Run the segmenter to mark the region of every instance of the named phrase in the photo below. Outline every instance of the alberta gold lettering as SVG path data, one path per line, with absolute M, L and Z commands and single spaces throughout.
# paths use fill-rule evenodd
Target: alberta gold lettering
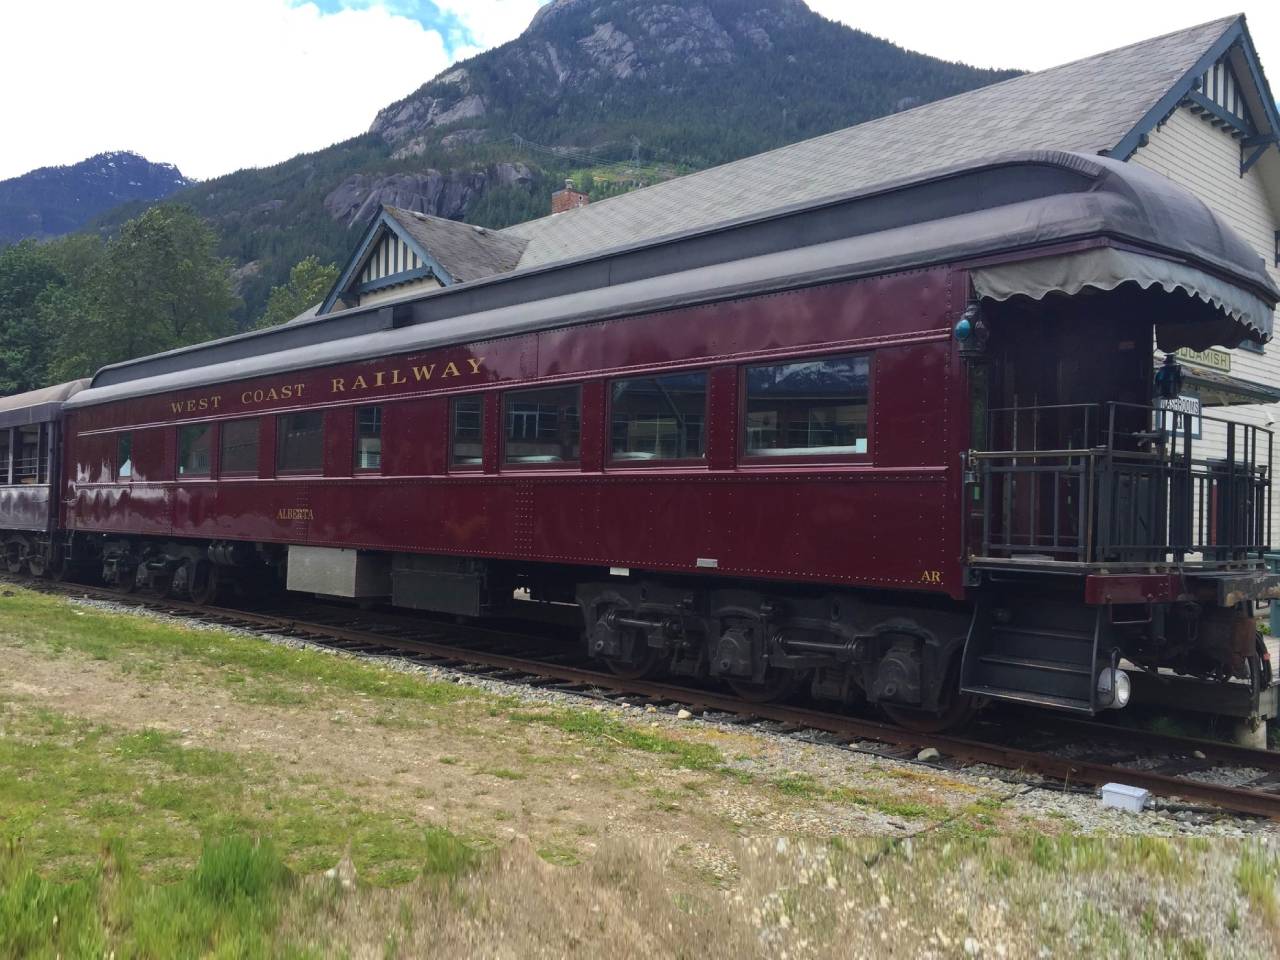
M 314 516 L 313 511 L 309 508 L 279 508 L 277 514 L 277 519 L 282 520 L 314 520 Z

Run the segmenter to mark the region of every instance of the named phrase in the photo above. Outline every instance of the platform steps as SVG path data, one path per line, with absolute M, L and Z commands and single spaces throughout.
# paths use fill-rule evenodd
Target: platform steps
M 984 598 L 976 607 L 962 663 L 961 687 L 965 692 L 990 698 L 1086 714 L 1095 713 L 1095 669 L 1105 610 L 1047 600 L 1028 603 Z

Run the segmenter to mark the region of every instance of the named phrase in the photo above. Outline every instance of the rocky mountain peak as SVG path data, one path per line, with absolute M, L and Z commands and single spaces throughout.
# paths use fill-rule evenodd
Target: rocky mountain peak
M 554 0 L 539 11 L 519 38 L 445 71 L 415 92 L 380 111 L 369 128 L 404 157 L 419 154 L 451 137 L 449 145 L 467 145 L 517 134 L 534 140 L 549 127 L 582 131 L 582 114 L 609 115 L 607 124 L 595 124 L 594 143 L 559 141 L 574 148 L 595 147 L 615 133 L 626 144 L 635 133 L 617 129 L 628 115 L 652 127 L 661 99 L 680 104 L 723 88 L 726 92 L 752 90 L 751 107 L 777 117 L 782 137 L 796 118 L 817 112 L 832 113 L 828 104 L 845 94 L 850 104 L 844 116 L 832 115 L 827 130 L 845 120 L 863 119 L 1009 76 L 950 63 L 910 52 L 817 15 L 800 0 Z M 701 156 L 664 157 L 678 163 L 698 163 Z

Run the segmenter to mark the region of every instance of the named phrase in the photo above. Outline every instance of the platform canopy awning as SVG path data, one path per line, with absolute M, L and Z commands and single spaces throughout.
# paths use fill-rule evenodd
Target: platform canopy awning
M 1181 347 L 1201 349 L 1216 345 L 1233 347 L 1248 339 L 1261 344 L 1272 337 L 1274 311 L 1268 302 L 1242 286 L 1227 281 L 1187 263 L 1115 247 L 1099 247 L 978 268 L 970 273 L 977 296 L 1001 302 L 1020 295 L 1039 300 L 1052 293 L 1074 295 L 1089 289 L 1108 291 L 1129 283 L 1146 290 L 1158 288 L 1170 293 L 1179 292 L 1206 305 L 1205 320 L 1188 320 L 1184 310 L 1164 323 L 1155 318 L 1160 349 L 1171 350 Z
M 1183 388 L 1198 397 L 1204 406 L 1231 406 L 1270 403 L 1280 403 L 1280 389 L 1229 375 L 1219 371 L 1183 364 Z

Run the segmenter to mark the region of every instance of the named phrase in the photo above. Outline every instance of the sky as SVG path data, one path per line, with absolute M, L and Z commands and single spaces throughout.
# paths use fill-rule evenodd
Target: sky
M 0 91 L 0 180 L 45 165 L 68 164 L 107 150 L 133 150 L 152 160 L 174 163 L 188 176 L 206 179 L 244 167 L 269 165 L 366 131 L 379 108 L 403 97 L 453 62 L 517 37 L 544 0 L 63 0 L 0 0 Z M 1162 0 L 1160 4 L 1094 0 L 1042 5 L 1021 0 L 974 0 L 966 4 L 925 0 L 887 4 L 832 0 L 807 0 L 819 13 L 920 52 L 982 66 L 1039 69 L 1244 10 L 1265 68 L 1271 63 L 1272 83 L 1280 90 L 1280 2 Z

